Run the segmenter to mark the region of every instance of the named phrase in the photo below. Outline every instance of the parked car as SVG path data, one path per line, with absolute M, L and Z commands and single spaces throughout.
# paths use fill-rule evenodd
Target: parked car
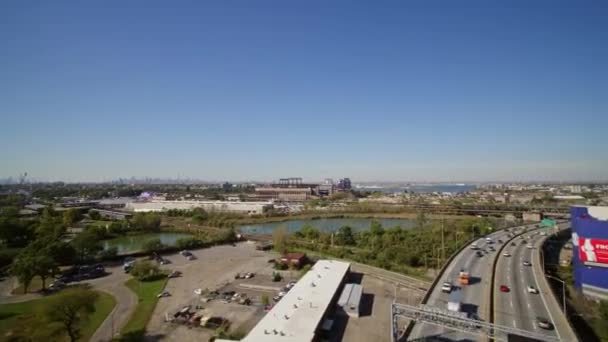
M 49 285 L 48 288 L 49 291 L 56 291 L 61 289 L 65 287 L 66 285 L 67 284 L 62 281 L 58 280 L 56 280 Z
M 183 250 L 179 253 L 183 256 L 186 257 L 191 255 L 193 254 L 189 251 L 187 250 Z
M 168 276 L 168 278 L 173 278 L 180 277 L 182 274 L 182 272 L 177 270 L 175 270 L 171 272 Z
M 254 273 L 250 272 L 247 272 L 244 277 L 246 279 L 248 279 L 254 277 Z
M 158 298 L 168 297 L 172 295 L 167 291 L 165 291 L 161 292 L 161 293 L 157 295 L 157 299 Z
M 194 293 L 197 295 L 202 295 L 203 291 L 201 288 L 198 288 L 194 290 Z
M 186 257 L 188 261 L 189 260 L 195 260 L 196 258 L 196 256 L 195 256 L 192 254 Z

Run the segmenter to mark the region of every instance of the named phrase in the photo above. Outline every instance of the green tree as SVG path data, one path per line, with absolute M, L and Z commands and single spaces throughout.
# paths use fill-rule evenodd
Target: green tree
M 382 236 L 380 235 L 384 234 L 384 229 L 381 223 L 376 220 L 372 220 L 372 221 L 370 224 L 370 233 L 376 236 Z
M 90 210 L 88 213 L 90 219 L 95 220 L 99 220 L 101 219 L 101 215 L 98 211 L 94 210 Z
M 343 226 L 341 227 L 340 227 L 336 234 L 336 243 L 340 245 L 355 245 L 356 243 L 354 235 L 350 226 Z
M 159 266 L 148 261 L 137 261 L 133 266 L 131 273 L 132 275 L 141 281 L 145 281 L 145 280 L 154 278 L 160 274 Z
M 43 251 L 42 254 L 39 254 L 34 257 L 35 261 L 35 267 L 34 272 L 40 277 L 42 281 L 42 288 L 44 291 L 46 284 L 46 279 L 58 273 L 59 269 L 57 262 L 49 255 L 46 252 L 48 251 Z
M 68 227 L 79 221 L 82 217 L 81 212 L 77 209 L 72 208 L 63 212 L 63 216 L 62 217 L 64 226 Z
M 71 244 L 74 248 L 76 252 L 76 258 L 79 263 L 86 263 L 94 258 L 103 248 L 100 243 L 98 238 L 97 233 L 86 230 L 78 235 L 71 241 Z
M 192 217 L 193 221 L 200 224 L 203 223 L 208 220 L 209 216 L 209 214 L 202 208 L 194 208 L 192 211 Z
M 133 226 L 136 230 L 149 231 L 156 231 L 160 230 L 161 218 L 159 214 L 153 213 L 136 213 L 133 218 Z
M 159 252 L 165 248 L 166 247 L 161 241 L 159 238 L 155 238 L 147 241 L 143 244 L 142 248 L 146 253 Z
M 274 230 L 272 235 L 273 239 L 274 249 L 279 252 L 283 254 L 287 252 L 288 248 L 288 232 L 286 228 L 284 227 L 279 227 Z
M 25 294 L 26 293 L 30 285 L 33 278 L 36 274 L 36 265 L 37 261 L 34 255 L 30 255 L 29 251 L 24 251 L 18 255 L 12 264 L 9 270 L 10 274 L 11 274 L 17 278 L 19 282 L 23 285 Z
M 420 211 L 417 216 L 415 222 L 415 226 L 418 228 L 424 228 L 427 223 L 428 223 L 428 219 L 426 217 L 425 213 L 422 211 Z
M 61 293 L 50 298 L 48 305 L 44 308 L 42 317 L 45 317 L 46 321 L 52 324 L 58 324 L 62 327 L 62 331 L 68 336 L 71 342 L 77 341 L 81 336 L 81 332 L 80 327 L 81 323 L 88 320 L 95 310 L 94 304 L 97 295 L 94 291 L 79 288 L 65 290 Z

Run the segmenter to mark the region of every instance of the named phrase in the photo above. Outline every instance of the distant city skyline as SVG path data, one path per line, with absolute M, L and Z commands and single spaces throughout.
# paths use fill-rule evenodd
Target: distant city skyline
M 318 181 L 350 177 L 355 183 L 368 181 L 441 182 L 606 181 L 608 177 L 608 31 L 608 4 L 604 2 L 524 1 L 491 4 L 487 1 L 445 2 L 308 2 L 260 1 L 204 2 L 106 1 L 99 3 L 49 2 L 4 2 L 0 11 L 0 41 L 4 42 L 0 59 L 0 180 L 27 172 L 34 179 L 50 181 L 109 181 L 121 178 L 187 178 L 222 181 L 271 180 L 292 176 Z

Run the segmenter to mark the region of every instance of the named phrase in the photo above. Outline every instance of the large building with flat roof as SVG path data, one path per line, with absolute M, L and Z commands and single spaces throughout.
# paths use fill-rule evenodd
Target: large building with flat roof
M 172 209 L 187 210 L 191 210 L 195 208 L 202 208 L 207 211 L 228 212 L 251 214 L 251 215 L 264 213 L 265 209 L 274 207 L 271 202 L 246 202 L 224 201 L 194 201 L 190 200 L 180 201 L 154 200 L 149 201 L 134 201 L 126 204 L 126 209 L 135 212 L 160 212 Z
M 324 320 L 337 300 L 350 268 L 350 263 L 332 260 L 319 260 L 267 314 L 260 321 L 241 342 L 306 342 L 315 341 L 319 336 Z M 219 342 L 226 342 L 230 340 L 215 340 Z

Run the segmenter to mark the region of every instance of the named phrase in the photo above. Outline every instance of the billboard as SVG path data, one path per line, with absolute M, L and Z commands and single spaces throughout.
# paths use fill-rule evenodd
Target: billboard
M 608 267 L 608 240 L 597 239 L 593 238 L 585 238 L 578 236 L 578 255 L 581 262 L 586 265 L 593 266 Z

